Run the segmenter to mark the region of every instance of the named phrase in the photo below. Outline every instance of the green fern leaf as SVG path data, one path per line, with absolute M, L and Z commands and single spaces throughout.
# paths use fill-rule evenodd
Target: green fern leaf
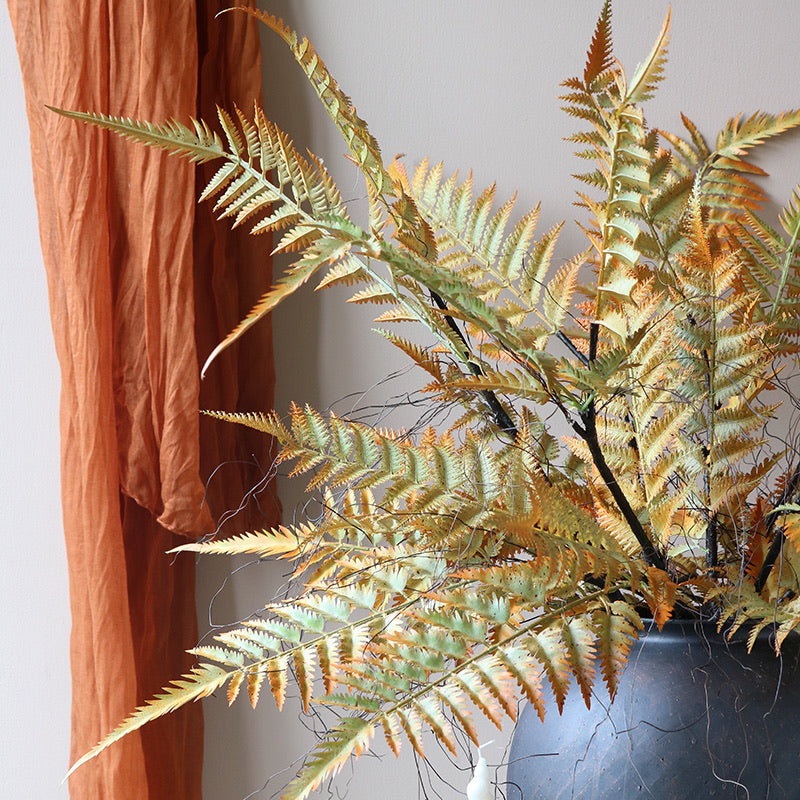
M 792 241 L 796 241 L 800 227 L 800 186 L 794 188 L 792 197 L 780 213 L 779 220 L 784 230 Z
M 365 122 L 358 116 L 350 98 L 344 94 L 307 38 L 300 39 L 297 34 L 275 16 L 243 6 L 231 10 L 242 11 L 256 18 L 280 36 L 289 47 L 349 148 L 352 155 L 379 195 L 392 190 L 392 182 L 383 165 L 378 144 L 368 130 Z
M 234 667 L 238 669 L 244 666 L 245 662 L 244 654 L 239 651 L 213 645 L 201 645 L 186 652 L 222 664 Z
M 142 121 L 96 113 L 83 113 L 46 106 L 51 110 L 63 116 L 110 130 L 124 138 L 184 156 L 197 163 L 203 163 L 225 157 L 226 151 L 220 137 L 209 129 L 202 121 L 192 120 L 192 129 L 176 121 L 172 121 L 159 125 Z

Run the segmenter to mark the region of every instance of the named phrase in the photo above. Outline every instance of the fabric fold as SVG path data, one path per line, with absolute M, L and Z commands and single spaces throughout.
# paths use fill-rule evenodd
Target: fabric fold
M 269 443 L 208 426 L 208 444 L 200 445 L 200 388 L 198 361 L 237 322 L 233 317 L 258 296 L 247 296 L 257 283 L 265 288 L 270 283 L 268 252 L 229 232 L 210 232 L 209 209 L 196 210 L 195 166 L 52 114 L 45 105 L 159 120 L 192 117 L 217 101 L 251 105 L 261 94 L 257 23 L 242 13 L 213 18 L 225 4 L 211 0 L 138 0 L 128 3 L 80 0 L 8 0 L 25 85 L 41 242 L 47 275 L 53 330 L 62 378 L 61 411 L 62 493 L 72 616 L 71 657 L 73 698 L 71 760 L 76 760 L 134 709 L 194 663 L 185 650 L 197 643 L 193 560 L 164 555 L 169 548 L 213 531 L 215 515 L 236 504 L 253 478 L 231 469 L 212 483 L 210 506 L 204 481 L 216 466 L 250 455 L 254 461 L 269 464 Z M 192 705 L 126 737 L 72 775 L 69 792 L 78 800 L 196 800 L 201 797 L 202 721 L 200 705 Z M 221 362 L 217 380 L 223 388 L 203 387 L 203 404 L 234 410 L 262 410 L 272 405 L 271 333 L 264 328 L 249 346 Z M 262 503 L 260 510 L 271 525 L 278 521 L 278 504 Z

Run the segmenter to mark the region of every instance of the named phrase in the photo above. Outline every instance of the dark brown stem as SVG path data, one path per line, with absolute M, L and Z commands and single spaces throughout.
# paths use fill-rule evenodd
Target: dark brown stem
M 661 555 L 654 547 L 636 514 L 615 477 L 605 458 L 600 445 L 596 427 L 596 412 L 593 399 L 586 410 L 580 414 L 583 425 L 582 435 L 589 449 L 593 462 L 624 518 L 642 549 L 643 557 L 646 563 L 659 569 L 666 571 L 666 563 Z
M 598 346 L 599 326 L 597 322 L 590 323 L 589 340 L 589 353 L 587 366 L 596 359 Z
M 576 357 L 585 368 L 589 365 L 589 360 L 586 355 L 580 352 L 572 341 L 563 331 L 558 331 L 556 334 L 556 338 L 565 345 L 572 355 Z
M 596 409 L 594 399 L 590 399 L 587 408 L 579 414 L 584 427 L 574 426 L 588 446 L 593 462 L 617 506 L 642 549 L 643 557 L 647 564 L 666 571 L 666 563 L 663 557 L 655 548 L 624 492 L 618 483 L 602 451 L 596 427 Z M 598 346 L 599 327 L 596 322 L 591 322 L 589 334 L 589 364 L 596 359 Z
M 493 391 L 489 390 L 481 390 L 481 395 L 488 406 L 493 415 L 496 426 L 505 433 L 510 436 L 512 440 L 516 440 L 518 431 L 513 422 Z M 464 346 L 464 354 L 467 358 L 470 370 L 474 376 L 479 377 L 484 375 L 480 365 L 472 361 L 468 342 L 456 323 L 450 315 L 445 314 L 445 321 Z M 432 290 L 429 290 L 432 301 L 440 310 L 447 311 L 447 305 L 443 298 Z
M 706 559 L 706 565 L 709 569 L 717 566 L 718 535 L 718 521 L 715 513 L 710 519 L 707 525 L 705 533 Z

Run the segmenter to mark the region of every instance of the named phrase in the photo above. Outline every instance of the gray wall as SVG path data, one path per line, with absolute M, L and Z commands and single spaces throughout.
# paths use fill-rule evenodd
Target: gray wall
M 542 201 L 541 231 L 562 219 L 573 220 L 571 173 L 579 169 L 564 138 L 572 130 L 569 118 L 558 110 L 559 81 L 580 72 L 601 0 L 496 0 L 382 0 L 263 0 L 264 5 L 310 37 L 381 143 L 387 159 L 402 151 L 411 165 L 427 155 L 464 175 L 472 167 L 478 190 L 496 179 L 501 200 L 518 191 L 521 212 Z M 0 760 L 6 768 L 0 798 L 67 796 L 58 784 L 67 767 L 69 715 L 68 617 L 64 555 L 58 494 L 57 370 L 50 333 L 31 182 L 22 86 L 5 4 L 0 4 L 0 116 L 4 133 L 4 180 L 0 182 L 0 234 L 5 276 L 0 313 L 0 425 L 3 558 L 0 562 L 0 595 L 6 623 L 2 661 Z M 673 31 L 667 77 L 648 114 L 651 125 L 676 129 L 682 110 L 710 135 L 735 113 L 798 107 L 800 5 L 790 0 L 764 0 L 756 5 L 737 0 L 673 0 Z M 361 403 L 380 405 L 393 395 L 416 388 L 419 378 L 411 372 L 372 390 L 388 370 L 405 366 L 389 345 L 370 333 L 370 314 L 343 305 L 341 291 L 318 296 L 309 291 L 292 299 L 275 316 L 279 409 L 284 411 L 291 399 L 344 412 L 354 405 L 348 394 L 370 390 Z M 291 708 L 279 718 L 266 697 L 255 713 L 242 701 L 229 712 L 222 698 L 207 701 L 206 800 L 235 800 L 248 796 L 311 745 L 314 739 Z M 340 158 L 345 149 L 278 39 L 264 36 L 267 112 L 300 143 L 325 158 L 346 197 L 361 198 L 365 194 L 353 168 Z M 413 759 L 407 753 L 398 765 L 392 756 L 343 770 L 337 796 L 406 800 L 419 796 Z M 667 8 L 667 0 L 617 0 L 614 15 L 616 51 L 630 73 L 651 47 Z M 228 581 L 210 608 L 213 623 L 239 618 L 260 605 L 281 582 L 280 571 L 244 568 Z M 800 171 L 800 139 L 765 146 L 760 163 L 776 173 L 769 190 L 780 203 L 788 197 Z M 201 627 L 207 628 L 211 599 L 232 569 L 227 564 L 203 564 L 198 599 Z M 276 775 L 256 797 L 270 798 L 291 775 Z M 301 500 L 295 488 L 283 486 L 287 519 Z M 573 227 L 559 254 L 566 258 L 581 242 Z M 486 752 L 492 764 L 502 760 L 503 735 Z M 462 789 L 468 777 L 455 769 L 449 778 Z M 445 799 L 460 795 L 433 779 Z M 402 424 L 407 417 L 391 414 L 385 424 Z M 29 672 L 12 671 L 12 654 Z
M 4 774 L 0 787 L 0 800 L 22 797 L 67 798 L 66 787 L 58 788 L 68 766 L 70 710 L 70 684 L 68 654 L 70 620 L 67 591 L 67 575 L 60 504 L 58 424 L 59 373 L 52 338 L 33 190 L 28 131 L 21 75 L 6 4 L 0 2 L 0 128 L 3 139 L 3 175 L 0 185 L 0 403 L 0 532 L 3 552 L 0 562 L 0 606 L 2 610 L 3 642 L 0 655 L 0 760 Z

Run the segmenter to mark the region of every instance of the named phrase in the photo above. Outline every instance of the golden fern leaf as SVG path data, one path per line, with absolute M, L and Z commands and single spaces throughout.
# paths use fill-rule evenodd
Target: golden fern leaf
M 544 287 L 544 297 L 542 305 L 542 314 L 554 333 L 562 330 L 565 321 L 570 312 L 579 274 L 581 269 L 585 263 L 585 254 L 580 254 L 564 263 L 554 276 Z
M 247 684 L 248 696 L 252 707 L 256 708 L 260 695 L 261 690 L 266 674 L 269 674 L 272 689 L 279 711 L 282 707 L 283 701 L 280 686 L 285 683 L 285 677 L 283 680 L 275 678 L 275 672 L 283 673 L 283 661 L 280 659 L 273 659 L 270 663 L 274 665 L 279 665 L 276 670 L 273 665 L 273 668 L 267 670 L 257 667 L 248 671 L 247 676 Z
M 632 105 L 641 103 L 649 99 L 654 95 L 656 86 L 664 77 L 663 72 L 666 61 L 669 38 L 671 13 L 668 9 L 662 28 L 650 53 L 643 63 L 639 66 L 630 82 L 625 99 L 625 105 Z
M 644 628 L 644 624 L 638 614 L 629 604 L 615 600 L 607 609 L 603 608 L 592 616 L 591 622 L 597 643 L 599 665 L 611 699 L 613 700 L 616 695 L 620 677 L 625 668 L 632 644 Z
M 767 139 L 781 134 L 795 127 L 800 125 L 800 110 L 789 110 L 776 115 L 759 112 L 742 121 L 741 114 L 731 118 L 718 136 L 712 157 L 730 159 L 738 162 L 748 150 Z
M 560 223 L 551 228 L 537 243 L 527 262 L 526 267 L 520 282 L 520 290 L 528 299 L 532 306 L 538 303 L 545 285 L 545 276 L 549 270 L 551 261 L 558 237 L 565 223 Z
M 332 777 L 338 773 L 352 754 L 360 754 L 368 749 L 370 740 L 375 733 L 375 726 L 370 721 L 354 717 L 346 717 L 328 730 L 303 764 L 296 777 L 287 785 L 282 800 L 302 800 L 319 787 L 327 778 Z
M 314 676 L 314 661 L 311 656 L 316 656 L 316 653 L 306 648 L 298 648 L 294 650 L 293 656 L 294 672 L 296 681 L 300 689 L 301 699 L 304 711 L 308 713 L 309 705 L 313 690 L 312 684 Z M 329 680 L 333 677 L 329 674 Z
M 317 285 L 317 289 L 323 289 L 332 286 L 340 285 L 349 286 L 359 282 L 365 281 L 367 277 L 360 260 L 353 258 L 335 263 Z
M 663 546 L 667 545 L 674 534 L 677 522 L 682 522 L 685 517 L 685 509 L 689 506 L 691 497 L 694 493 L 694 487 L 687 482 L 670 491 L 661 491 L 649 497 L 647 505 L 650 525 L 653 531 L 654 538 Z M 670 477 L 676 477 L 674 472 Z M 659 479 L 660 486 L 664 486 Z
M 546 402 L 550 395 L 544 386 L 527 372 L 520 371 L 508 372 L 495 371 L 484 368 L 481 376 L 463 376 L 456 379 L 447 379 L 447 386 L 455 388 L 470 389 L 476 391 L 491 391 L 503 393 L 537 402 Z
M 562 640 L 572 671 L 575 676 L 586 706 L 590 708 L 595 671 L 595 650 L 594 637 L 587 621 L 580 618 L 573 618 L 564 622 L 561 631 Z
M 225 539 L 204 541 L 182 545 L 167 551 L 168 553 L 187 552 L 228 555 L 245 554 L 256 554 L 263 558 L 272 556 L 280 558 L 297 558 L 302 552 L 304 544 L 318 535 L 313 525 L 302 523 L 296 526 L 280 526 L 267 531 L 259 531 L 236 535 Z
M 539 216 L 539 207 L 537 206 L 521 218 L 515 226 L 505 241 L 497 262 L 497 270 L 500 275 L 510 281 L 515 281 L 522 271 L 529 245 L 533 238 Z
M 545 708 L 541 679 L 542 669 L 527 649 L 522 645 L 512 645 L 498 650 L 496 656 L 503 664 L 508 673 L 517 683 L 523 691 L 528 701 L 534 706 L 540 719 L 544 720 Z
M 293 265 L 256 304 L 242 321 L 215 347 L 207 358 L 201 371 L 201 376 L 205 375 L 210 365 L 218 355 L 241 337 L 244 333 L 270 313 L 278 304 L 305 284 L 323 267 L 334 265 L 348 256 L 350 246 L 345 242 L 327 238 L 318 241 L 306 249 L 300 261 Z
M 72 765 L 67 775 L 71 775 L 75 770 L 127 734 L 133 732 L 149 722 L 175 710 L 188 703 L 206 697 L 224 685 L 231 678 L 232 673 L 214 665 L 204 664 L 194 668 L 188 673 L 174 681 L 159 694 L 138 709 L 99 743 Z
M 636 437 L 644 474 L 658 473 L 663 467 L 662 457 L 666 451 L 672 451 L 678 433 L 684 426 L 693 413 L 691 407 L 677 405 L 670 403 L 661 408 L 652 409 L 647 419 L 640 418 L 639 432 Z
M 553 628 L 548 628 L 526 639 L 525 643 L 529 651 L 543 667 L 554 694 L 559 713 L 563 710 L 563 706 L 569 689 L 571 673 L 559 633 Z
M 227 690 L 226 697 L 229 707 L 234 703 L 239 694 L 242 685 L 246 676 L 245 672 L 240 671 L 233 674 Z
M 441 384 L 444 380 L 442 366 L 435 352 L 430 348 L 423 347 L 406 339 L 398 336 L 391 331 L 380 329 L 377 332 L 405 353 L 412 361 L 431 375 L 437 383 Z
M 653 567 L 647 567 L 647 584 L 642 586 L 642 592 L 649 606 L 653 619 L 659 628 L 662 628 L 664 623 L 671 618 L 677 597 L 677 587 L 664 572 Z

